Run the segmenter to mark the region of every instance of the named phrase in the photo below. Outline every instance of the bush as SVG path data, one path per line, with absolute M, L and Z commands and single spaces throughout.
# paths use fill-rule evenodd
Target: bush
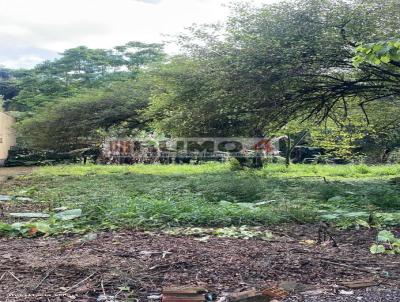
M 242 165 L 241 164 L 238 159 L 234 158 L 230 158 L 228 161 L 228 165 L 230 170 L 233 171 L 239 171 L 244 169 Z
M 266 164 L 276 163 L 279 164 L 286 164 L 286 159 L 284 157 L 280 156 L 267 156 L 267 157 L 263 159 L 263 163 Z
M 400 148 L 395 150 L 390 153 L 388 158 L 388 162 L 394 164 L 399 164 L 400 162 Z

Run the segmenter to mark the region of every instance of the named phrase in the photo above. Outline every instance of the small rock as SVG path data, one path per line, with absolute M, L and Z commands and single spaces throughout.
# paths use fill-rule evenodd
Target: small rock
M 17 197 L 16 200 L 24 202 L 32 202 L 33 200 L 32 198 L 26 197 Z
M 47 218 L 51 216 L 49 214 L 37 212 L 38 213 L 32 212 L 28 212 L 30 213 L 9 213 L 9 216 L 19 218 Z
M 65 207 L 60 207 L 54 208 L 54 211 L 63 211 L 68 210 L 68 207 L 67 207 L 63 206 Z
M 160 295 L 151 295 L 146 298 L 149 300 L 161 300 L 162 296 Z
M 0 195 L 0 201 L 9 201 L 13 199 L 12 196 L 4 195 Z
M 89 233 L 85 235 L 82 238 L 83 241 L 92 241 L 97 239 L 98 235 L 95 233 Z
M 325 294 L 325 290 L 321 289 L 315 289 L 317 290 L 312 290 L 303 292 L 302 294 L 305 295 L 313 296 L 314 295 L 320 295 Z
M 303 292 L 309 290 L 310 290 L 310 286 L 305 284 L 300 283 L 295 281 L 284 281 L 279 284 L 279 285 L 281 288 L 289 292 Z
M 98 296 L 98 297 L 96 301 L 99 302 L 118 302 L 120 301 L 116 300 L 115 296 L 102 295 Z
M 341 290 L 340 289 L 339 294 L 346 295 L 353 295 L 354 293 L 354 291 L 349 291 Z

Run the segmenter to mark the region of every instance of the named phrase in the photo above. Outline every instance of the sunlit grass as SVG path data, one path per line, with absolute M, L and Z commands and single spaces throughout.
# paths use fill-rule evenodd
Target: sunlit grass
M 382 166 L 348 165 L 344 166 L 322 165 L 293 165 L 287 168 L 283 165 L 275 164 L 268 165 L 259 170 L 230 171 L 227 164 L 208 163 L 199 165 L 140 165 L 128 166 L 106 165 L 70 165 L 38 168 L 31 174 L 18 179 L 15 183 L 10 183 L 3 188 L 2 193 L 20 196 L 26 196 L 47 204 L 50 210 L 58 207 L 79 208 L 83 210 L 84 216 L 74 222 L 74 228 L 89 230 L 131 227 L 205 226 L 256 225 L 268 225 L 286 222 L 305 223 L 315 222 L 328 213 L 333 213 L 333 217 L 339 216 L 340 223 L 352 223 L 372 213 L 394 224 L 400 217 L 400 188 L 389 181 L 400 173 L 400 165 Z M 359 217 L 353 217 L 351 213 L 359 213 Z
M 159 164 L 149 165 L 140 164 L 136 165 L 95 165 L 91 164 L 85 165 L 66 165 L 42 167 L 34 171 L 34 175 L 71 175 L 104 174 L 121 174 L 126 173 L 149 174 L 166 175 L 175 174 L 194 174 L 213 173 L 217 173 L 229 170 L 227 166 L 219 163 L 206 163 L 208 164 L 194 165 L 163 165 Z
M 155 175 L 198 174 L 214 173 L 229 172 L 228 165 L 217 163 L 210 163 L 195 165 L 142 165 L 67 165 L 42 167 L 35 171 L 35 175 L 74 175 L 126 173 L 149 174 Z M 302 177 L 306 176 L 329 177 L 361 178 L 370 177 L 393 176 L 400 175 L 400 164 L 394 165 L 378 165 L 374 166 L 360 165 L 316 165 L 298 164 L 287 167 L 282 164 L 268 164 L 261 170 L 255 170 L 256 174 L 262 176 L 287 177 Z

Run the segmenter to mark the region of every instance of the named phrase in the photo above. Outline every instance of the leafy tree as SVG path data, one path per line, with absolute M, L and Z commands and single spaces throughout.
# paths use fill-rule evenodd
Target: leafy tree
M 217 81 L 221 78 L 216 71 L 212 70 L 202 62 L 181 57 L 176 57 L 169 64 L 162 66 L 152 74 L 154 88 L 150 105 L 146 113 L 146 117 L 153 120 L 152 125 L 156 130 L 176 137 L 193 136 L 229 136 L 248 133 L 251 123 L 257 124 L 256 119 L 244 113 L 247 103 L 239 102 L 233 91 L 229 95 Z M 251 117 L 254 121 L 248 121 Z
M 141 111 L 148 105 L 148 94 L 149 88 L 146 81 L 135 81 L 116 84 L 104 90 L 91 90 L 84 94 L 76 96 L 72 98 L 58 100 L 51 103 L 40 109 L 33 117 L 22 120 L 18 125 L 19 138 L 23 145 L 33 149 L 48 150 L 59 152 L 64 152 L 89 147 L 97 147 L 101 144 L 104 134 L 109 129 L 118 125 L 122 125 L 131 129 L 138 128 L 143 128 L 143 122 L 141 116 Z
M 38 65 L 31 70 L 27 70 L 15 71 L 18 75 L 16 78 L 20 92 L 9 101 L 13 110 L 32 112 L 48 103 L 61 98 L 68 98 L 80 94 L 85 90 L 106 86 L 114 82 L 127 81 L 138 77 L 142 68 L 151 64 L 162 61 L 165 57 L 162 44 L 149 44 L 138 42 L 130 42 L 125 45 L 116 47 L 110 50 L 102 49 L 92 49 L 82 46 L 66 50 L 61 55 L 61 57 L 53 61 L 46 61 Z
M 361 45 L 356 48 L 356 55 L 353 59 L 353 63 L 355 66 L 359 66 L 363 63 L 367 63 L 375 65 L 391 64 L 393 68 L 400 67 L 400 39 L 392 39 L 387 41 L 381 41 L 376 43 L 372 43 Z
M 4 104 L 3 104 L 6 110 L 8 101 L 17 95 L 19 91 L 19 89 L 17 86 L 15 78 L 12 70 L 7 69 L 0 66 L 0 97 L 2 97 Z
M 335 157 L 350 157 L 357 153 L 376 152 L 382 160 L 399 144 L 399 89 L 400 69 L 398 31 L 400 19 L 392 17 L 400 14 L 400 7 L 397 0 L 295 0 L 266 5 L 259 9 L 247 4 L 236 4 L 227 23 L 221 25 L 195 26 L 186 34 L 178 38 L 185 53 L 166 61 L 162 45 L 132 42 L 110 49 L 91 49 L 83 46 L 67 50 L 57 60 L 44 62 L 31 70 L 12 71 L 12 77 L 1 77 L 0 88 L 13 87 L 20 94 L 9 97 L 12 108 L 27 112 L 26 119 L 19 126 L 21 136 L 28 145 L 36 148 L 69 150 L 88 145 L 88 136 L 97 143 L 105 132 L 118 127 L 129 129 L 147 127 L 170 136 L 270 136 L 277 133 L 287 136 L 287 164 L 295 146 L 306 138 L 308 143 L 326 148 Z
M 353 66 L 352 59 L 357 43 L 369 43 L 394 36 L 400 26 L 400 21 L 392 16 L 400 13 L 397 1 L 389 0 L 377 3 L 371 0 L 334 1 L 330 0 L 298 0 L 267 5 L 260 9 L 245 5 L 238 5 L 226 25 L 221 28 L 217 26 L 196 27 L 188 34 L 181 37 L 181 43 L 186 52 L 185 58 L 178 59 L 193 67 L 189 71 L 177 68 L 178 62 L 172 62 L 168 68 L 176 80 L 166 79 L 163 96 L 153 98 L 151 109 L 158 114 L 166 115 L 166 120 L 161 119 L 156 125 L 166 130 L 170 124 L 174 133 L 212 134 L 231 133 L 248 135 L 269 129 L 271 124 L 282 126 L 290 120 L 316 118 L 318 122 L 334 117 L 334 109 L 340 107 L 345 111 L 354 102 L 364 113 L 366 104 L 372 102 L 393 103 L 398 93 L 398 79 L 391 79 L 393 88 L 388 94 L 387 85 L 377 85 L 387 77 L 387 70 L 368 64 L 357 67 Z

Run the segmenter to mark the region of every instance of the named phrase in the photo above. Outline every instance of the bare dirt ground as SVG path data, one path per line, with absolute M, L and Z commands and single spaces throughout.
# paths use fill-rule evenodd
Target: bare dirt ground
M 95 301 L 101 293 L 117 297 L 118 301 L 128 301 L 129 291 L 143 302 L 150 293 L 160 292 L 163 287 L 174 285 L 196 285 L 205 287 L 216 293 L 275 286 L 281 282 L 294 291 L 287 301 L 400 301 L 400 257 L 395 255 L 370 255 L 368 248 L 375 235 L 375 230 L 337 232 L 338 249 L 330 244 L 320 245 L 309 245 L 299 242 L 315 235 L 315 226 L 288 226 L 272 230 L 275 234 L 283 232 L 291 235 L 272 241 L 214 238 L 206 242 L 198 242 L 195 238 L 170 236 L 165 234 L 134 231 L 123 231 L 102 233 L 88 241 L 82 240 L 82 236 L 53 238 L 19 239 L 4 238 L 0 240 L 0 285 L 1 301 Z M 341 281 L 351 281 L 361 279 L 372 279 L 378 285 L 360 290 L 350 290 L 339 286 Z
M 26 174 L 30 173 L 33 169 L 34 168 L 28 167 L 0 167 L 0 185 L 9 179 L 17 176 Z

